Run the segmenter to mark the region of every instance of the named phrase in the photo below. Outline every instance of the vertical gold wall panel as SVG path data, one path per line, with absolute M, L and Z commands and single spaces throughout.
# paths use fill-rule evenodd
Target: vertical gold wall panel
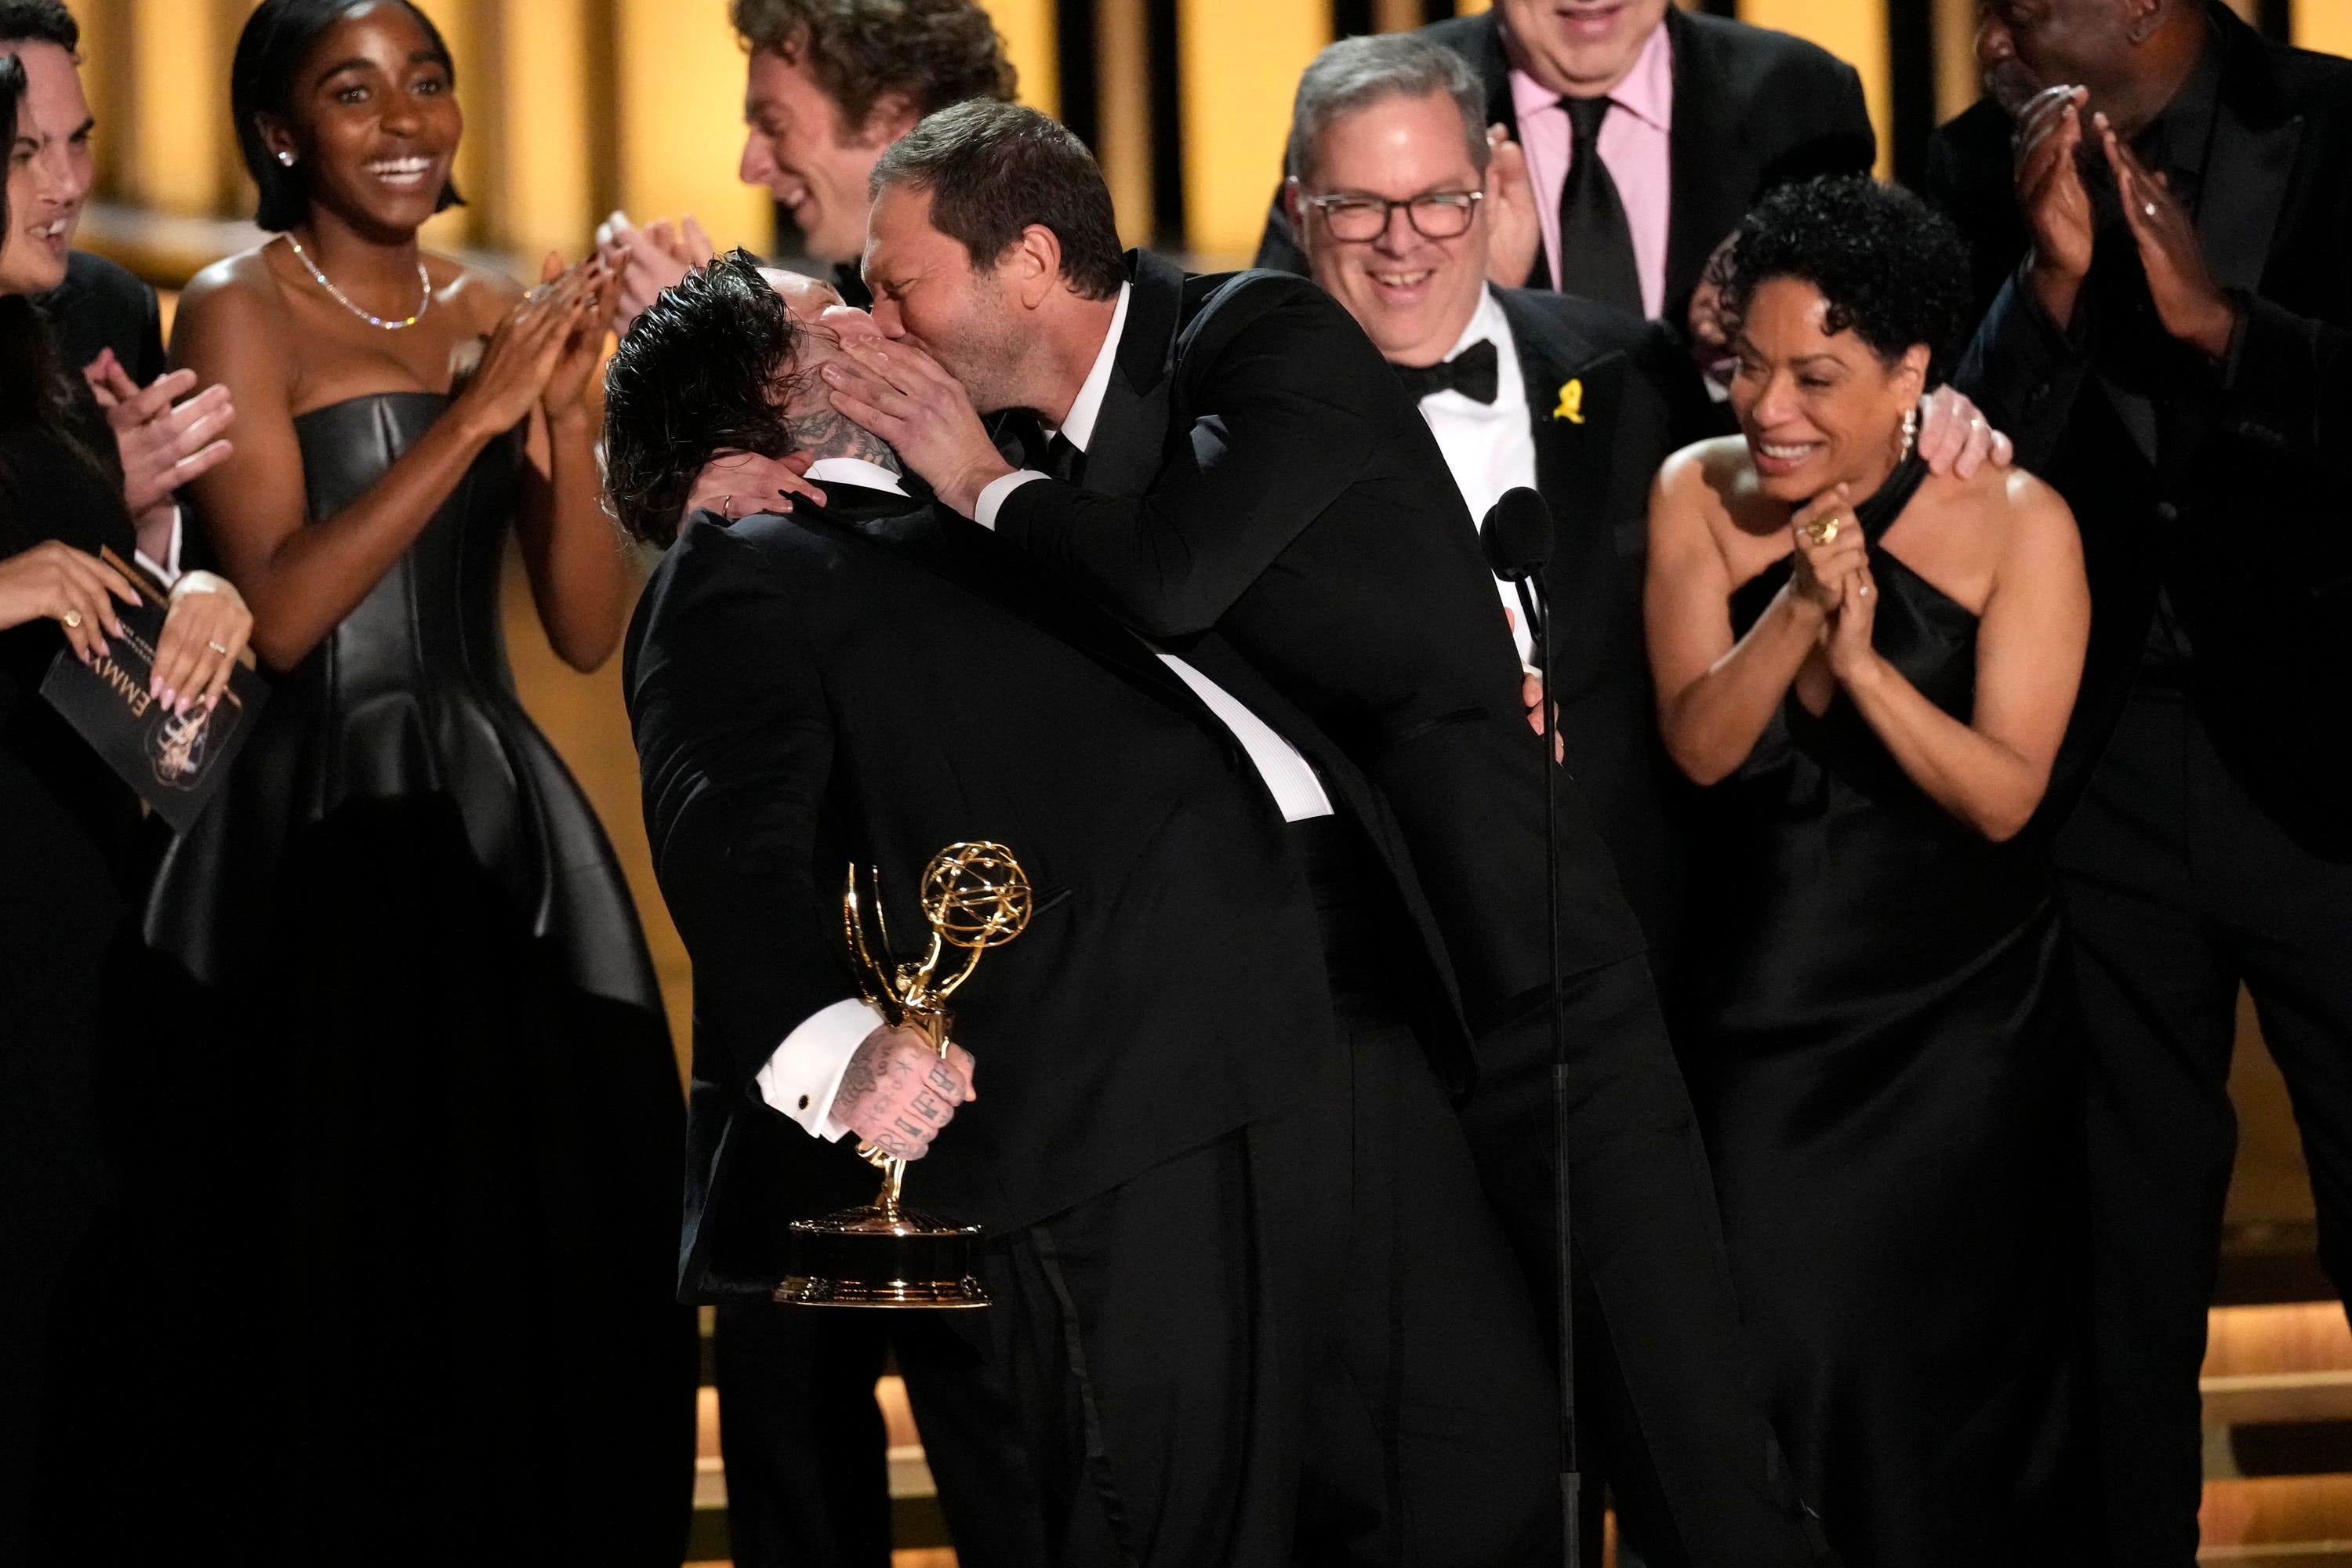
M 766 191 L 741 184 L 736 177 L 743 139 L 741 112 L 746 61 L 719 0 L 617 0 L 615 57 L 620 64 L 616 86 L 619 134 L 618 182 L 621 203 L 638 221 L 693 212 L 722 249 L 740 244 L 764 252 L 773 241 L 773 205 Z
M 2300 47 L 2352 57 L 2352 0 L 2295 0 L 2292 14 L 2294 42 Z
M 501 99 L 498 73 L 485 48 L 484 29 L 478 26 L 477 0 L 414 0 L 440 32 L 450 54 L 459 103 L 465 113 L 465 131 L 452 172 L 453 180 L 470 205 L 445 211 L 419 231 L 422 244 L 436 249 L 463 248 L 486 232 L 487 205 L 495 196 L 494 163 Z
M 1097 0 L 1097 157 L 1111 194 L 1122 243 L 1129 247 L 1148 245 L 1153 237 L 1154 195 L 1149 72 L 1149 37 L 1144 0 Z
M 218 205 L 223 171 L 218 157 L 218 122 L 226 118 L 228 57 L 218 48 L 218 31 L 210 5 L 196 0 L 136 0 L 130 15 L 131 90 L 135 103 L 129 163 L 129 195 L 142 205 L 177 215 L 211 215 Z
M 981 0 L 1003 39 L 1007 54 L 1017 73 L 1019 100 L 1047 114 L 1060 115 L 1058 57 L 1055 0 Z
M 1970 107 L 1981 94 L 1981 84 L 1973 49 L 1977 18 L 1977 0 L 1935 0 L 1934 25 L 1937 122 L 1946 121 Z
M 583 0 L 496 0 L 496 88 L 501 96 L 501 132 L 490 243 L 529 258 L 556 248 L 571 258 L 580 255 L 603 215 L 595 211 L 588 70 L 592 18 Z
M 1892 152 L 1892 90 L 1885 6 L 1889 0 L 1740 0 L 1739 14 L 1741 20 L 1804 37 L 1853 65 L 1860 74 L 1879 147 L 1878 172 L 1883 179 L 1890 173 Z
M 1266 202 L 1280 174 L 1281 154 L 1297 81 L 1305 67 L 1331 37 L 1331 12 L 1320 0 L 1183 0 L 1179 16 L 1187 247 L 1211 263 L 1244 261 L 1255 253 L 1264 227 Z
M 133 116 L 130 64 L 130 15 L 126 0 L 71 0 L 68 7 L 81 28 L 82 74 L 85 92 L 99 127 L 92 140 L 98 193 L 109 200 L 118 193 L 124 170 L 132 159 Z

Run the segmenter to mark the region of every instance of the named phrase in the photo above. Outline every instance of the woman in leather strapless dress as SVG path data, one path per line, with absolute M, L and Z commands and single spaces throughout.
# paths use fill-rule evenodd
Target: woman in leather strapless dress
M 1692 447 L 1668 462 L 1653 503 L 1648 630 L 1666 742 L 1679 766 L 1706 789 L 1678 1037 L 1717 1178 L 1741 1305 L 1771 1413 L 1805 1492 L 1848 1568 L 2079 1563 L 2095 1556 L 2075 1405 L 2078 1099 L 2057 926 L 2036 821 L 2074 698 L 2087 634 L 2088 597 L 2072 516 L 2052 491 L 2019 471 L 1937 479 L 1913 455 L 1905 414 L 1960 326 L 1968 278 L 1957 235 L 1911 197 L 1851 179 L 1793 186 L 1767 198 L 1741 229 L 1727 297 L 1740 318 L 1733 401 L 1744 435 Z
M 270 243 L 205 270 L 180 304 L 174 358 L 231 388 L 239 410 L 236 456 L 194 490 L 225 571 L 247 591 L 273 693 L 222 799 L 163 861 L 144 928 L 161 983 L 155 1027 L 124 1065 L 146 1181 L 125 1222 L 126 1262 L 170 1281 L 121 1375 L 138 1546 L 169 1538 L 172 1562 L 677 1563 L 689 1521 L 696 1373 L 693 1318 L 673 1293 L 683 1153 L 683 1101 L 652 969 L 622 876 L 587 802 L 515 698 L 500 634 L 500 567 L 512 537 L 557 653 L 591 669 L 616 646 L 630 585 L 620 542 L 600 508 L 590 391 L 613 293 L 602 268 L 560 268 L 536 291 L 417 250 L 415 230 L 443 205 L 459 128 L 446 54 L 428 21 L 404 5 L 268 0 L 246 25 L 231 87 Z

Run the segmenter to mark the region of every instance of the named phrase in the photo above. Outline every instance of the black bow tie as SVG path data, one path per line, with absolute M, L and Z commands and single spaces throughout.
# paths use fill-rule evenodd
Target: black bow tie
M 1453 390 L 1476 402 L 1488 405 L 1495 403 L 1498 389 L 1498 351 L 1491 338 L 1475 343 L 1452 359 L 1432 366 L 1415 367 L 1398 364 L 1391 366 L 1415 402 L 1439 392 Z

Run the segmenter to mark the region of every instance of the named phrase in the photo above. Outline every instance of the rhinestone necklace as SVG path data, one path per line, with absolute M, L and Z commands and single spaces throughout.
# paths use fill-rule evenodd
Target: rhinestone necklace
M 420 303 L 415 313 L 404 319 L 389 320 L 374 315 L 356 304 L 333 284 L 305 251 L 292 234 L 289 231 L 284 237 L 293 253 L 318 284 L 343 307 L 373 326 L 389 331 L 396 331 L 415 325 L 427 312 L 433 297 L 428 275 L 421 258 L 417 267 L 421 295 Z

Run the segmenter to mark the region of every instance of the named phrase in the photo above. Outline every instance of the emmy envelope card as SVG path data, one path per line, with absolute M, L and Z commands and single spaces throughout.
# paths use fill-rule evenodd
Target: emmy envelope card
M 199 817 L 217 790 L 267 697 L 267 686 L 247 661 L 234 666 L 218 706 L 208 713 L 197 709 L 180 718 L 149 694 L 153 660 L 168 609 L 163 595 L 145 575 L 108 550 L 103 558 L 132 583 L 142 596 L 138 606 L 116 605 L 126 635 L 108 637 L 109 656 L 85 666 L 69 648 L 60 651 L 44 678 L 39 692 L 175 832 L 184 832 Z

